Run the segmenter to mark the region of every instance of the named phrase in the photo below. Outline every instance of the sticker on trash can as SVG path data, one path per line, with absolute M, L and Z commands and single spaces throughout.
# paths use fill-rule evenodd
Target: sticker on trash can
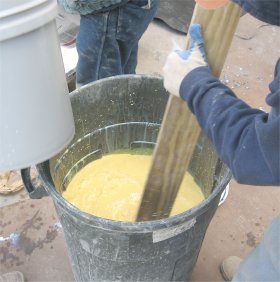
M 180 234 L 189 229 L 193 227 L 196 222 L 196 218 L 194 218 L 177 226 L 172 227 L 159 230 L 153 232 L 153 243 L 155 243 L 171 238 Z

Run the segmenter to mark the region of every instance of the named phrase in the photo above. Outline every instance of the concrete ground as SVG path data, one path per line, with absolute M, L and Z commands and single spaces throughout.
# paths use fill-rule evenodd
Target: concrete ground
M 15 270 L 22 271 L 28 281 L 72 281 L 73 277 L 67 253 L 63 234 L 51 199 L 32 200 L 27 198 L 27 194 L 22 190 L 14 195 L 0 196 L 0 273 Z M 230 255 L 245 257 L 260 241 L 267 226 L 280 212 L 280 187 L 256 187 L 241 185 L 232 180 L 230 184 L 230 190 L 228 198 L 218 209 L 207 231 L 198 260 L 193 273 L 192 281 L 223 281 L 218 269 L 222 259 Z M 253 106 L 268 111 L 269 109 L 265 103 L 265 96 L 268 92 L 268 85 L 273 77 L 274 66 L 280 55 L 280 28 L 265 25 L 246 14 L 241 19 L 222 73 L 221 79 L 233 89 L 237 95 Z M 155 20 L 149 27 L 140 42 L 139 55 L 138 73 L 161 74 L 165 58 L 172 48 L 172 39 L 182 44 L 185 42 L 185 35 L 172 30 L 161 22 Z

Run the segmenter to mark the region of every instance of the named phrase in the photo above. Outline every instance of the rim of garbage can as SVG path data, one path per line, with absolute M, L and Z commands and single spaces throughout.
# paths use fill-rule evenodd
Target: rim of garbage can
M 108 230 L 132 232 L 141 232 L 141 233 L 154 231 L 159 229 L 166 228 L 183 223 L 196 217 L 203 213 L 211 204 L 213 199 L 217 198 L 217 208 L 219 201 L 219 196 L 225 188 L 231 177 L 231 174 L 228 168 L 222 180 L 208 197 L 200 203 L 192 208 L 184 212 L 174 216 L 162 219 L 139 222 L 117 221 L 95 216 L 82 211 L 70 203 L 59 194 L 52 183 L 51 179 L 49 179 L 45 172 L 46 168 L 43 163 L 36 165 L 36 167 L 39 173 L 39 176 L 43 182 L 46 189 L 51 195 L 56 202 L 61 207 L 69 212 L 73 216 L 80 220 L 86 221 L 87 223 L 104 229 L 105 224 Z M 127 78 L 152 78 L 162 80 L 162 76 L 146 75 L 135 75 L 121 75 L 103 79 L 93 82 L 73 91 L 70 96 L 79 95 L 80 90 L 91 87 L 92 85 L 101 83 L 105 80 L 111 80 Z

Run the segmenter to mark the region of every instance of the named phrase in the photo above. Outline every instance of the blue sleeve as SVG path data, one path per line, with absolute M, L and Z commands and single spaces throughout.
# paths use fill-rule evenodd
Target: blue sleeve
M 180 95 L 187 102 L 190 109 L 195 115 L 202 129 L 212 142 L 219 156 L 230 168 L 235 179 L 240 183 L 254 185 L 280 185 L 280 119 L 280 64 L 278 60 L 278 67 L 279 71 L 275 73 L 275 79 L 270 85 L 270 93 L 267 97 L 266 101 L 273 107 L 270 115 L 260 110 L 252 108 L 235 96 L 231 90 L 212 75 L 207 67 L 199 67 L 188 74 L 184 79 L 180 87 Z

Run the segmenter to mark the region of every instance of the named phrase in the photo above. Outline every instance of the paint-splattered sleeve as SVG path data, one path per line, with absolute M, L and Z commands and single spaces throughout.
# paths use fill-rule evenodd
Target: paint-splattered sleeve
M 280 114 L 280 64 L 278 60 L 278 71 L 275 72 L 275 79 L 270 85 L 270 93 L 267 97 L 266 101 L 272 108 L 272 112 L 268 114 L 260 110 L 254 109 L 235 96 L 231 89 L 224 85 L 212 75 L 207 67 L 201 67 L 194 70 L 185 77 L 180 88 L 180 96 L 187 102 L 190 109 L 196 116 L 199 123 L 202 129 L 212 142 L 219 156 L 230 168 L 235 178 L 239 183 L 255 185 L 280 185 Z

